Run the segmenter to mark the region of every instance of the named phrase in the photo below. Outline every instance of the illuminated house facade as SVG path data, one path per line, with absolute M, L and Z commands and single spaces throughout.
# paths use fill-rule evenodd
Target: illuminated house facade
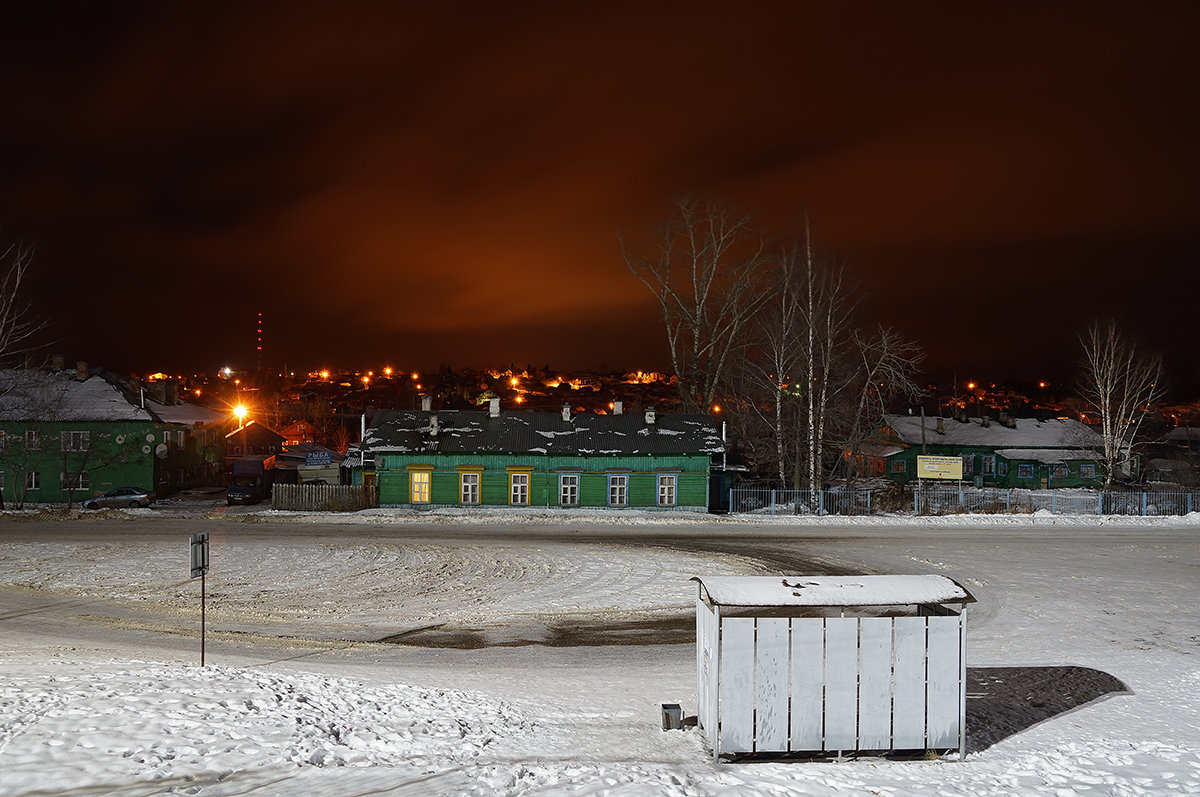
M 380 411 L 364 439 L 367 463 L 373 462 L 381 506 L 510 506 L 707 511 L 711 456 L 724 450 L 719 429 L 709 416 L 676 414 L 656 415 L 653 410 L 638 414 L 574 415 L 564 406 L 562 413 L 500 412 L 498 399 L 492 401 L 489 411 Z
M 869 471 L 900 483 L 907 483 L 918 478 L 916 457 L 922 453 L 933 456 L 960 456 L 963 461 L 963 480 L 987 487 L 1024 488 L 1099 487 L 1104 481 L 1096 453 L 1101 444 L 1101 437 L 1084 423 L 1069 419 L 999 418 L 944 418 L 892 415 L 886 417 L 886 443 L 872 447 L 873 462 L 867 463 Z

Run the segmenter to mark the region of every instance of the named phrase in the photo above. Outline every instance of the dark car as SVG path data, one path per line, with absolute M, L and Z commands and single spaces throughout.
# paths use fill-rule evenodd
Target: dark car
M 147 507 L 154 503 L 155 499 L 152 494 L 142 489 L 129 487 L 123 487 L 111 490 L 101 495 L 88 499 L 82 503 L 83 508 L 91 510 L 104 508 Z

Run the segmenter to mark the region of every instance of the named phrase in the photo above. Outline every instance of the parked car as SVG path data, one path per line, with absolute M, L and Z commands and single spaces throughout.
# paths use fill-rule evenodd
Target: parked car
M 114 488 L 101 495 L 86 500 L 82 503 L 83 508 L 91 510 L 104 508 L 147 507 L 154 503 L 155 499 L 154 495 L 142 489 L 129 487 Z

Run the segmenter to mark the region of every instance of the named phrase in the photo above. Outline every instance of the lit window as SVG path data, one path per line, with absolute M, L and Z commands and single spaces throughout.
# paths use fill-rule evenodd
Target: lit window
M 513 505 L 527 505 L 529 502 L 529 473 L 512 473 L 510 476 L 510 503 Z
M 474 505 L 480 502 L 480 473 L 461 473 L 461 503 Z
M 566 506 L 578 505 L 579 501 L 579 478 L 578 474 L 560 474 L 560 504 Z
M 62 451 L 77 452 L 87 451 L 90 444 L 90 432 L 84 431 L 66 431 L 62 433 L 60 438 Z
M 611 506 L 623 506 L 627 505 L 628 497 L 628 476 L 623 474 L 613 474 L 609 476 L 609 499 L 608 504 Z
M 410 473 L 410 502 L 415 504 L 418 503 L 429 503 L 430 499 L 430 492 L 431 472 L 427 471 L 414 471 Z
M 673 474 L 660 474 L 657 479 L 657 502 L 659 506 L 674 506 L 676 502 L 677 475 Z

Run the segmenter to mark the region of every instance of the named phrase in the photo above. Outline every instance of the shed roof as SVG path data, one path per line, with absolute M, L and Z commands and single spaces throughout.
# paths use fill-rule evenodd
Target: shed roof
M 786 606 L 884 606 L 922 604 L 967 603 L 975 600 L 968 591 L 954 580 L 941 575 L 867 575 L 863 576 L 798 576 L 698 577 L 691 579 L 700 583 L 713 605 L 769 607 Z
M 599 415 L 578 414 L 565 421 L 559 413 L 519 412 L 502 412 L 496 417 L 485 411 L 380 411 L 367 431 L 365 445 L 370 451 L 403 453 L 434 451 L 458 453 L 491 452 L 557 454 L 715 454 L 723 451 L 723 444 L 717 424 L 707 415 L 677 414 L 658 414 L 652 423 L 647 423 L 644 414 Z M 437 433 L 431 433 L 433 416 L 437 416 Z

